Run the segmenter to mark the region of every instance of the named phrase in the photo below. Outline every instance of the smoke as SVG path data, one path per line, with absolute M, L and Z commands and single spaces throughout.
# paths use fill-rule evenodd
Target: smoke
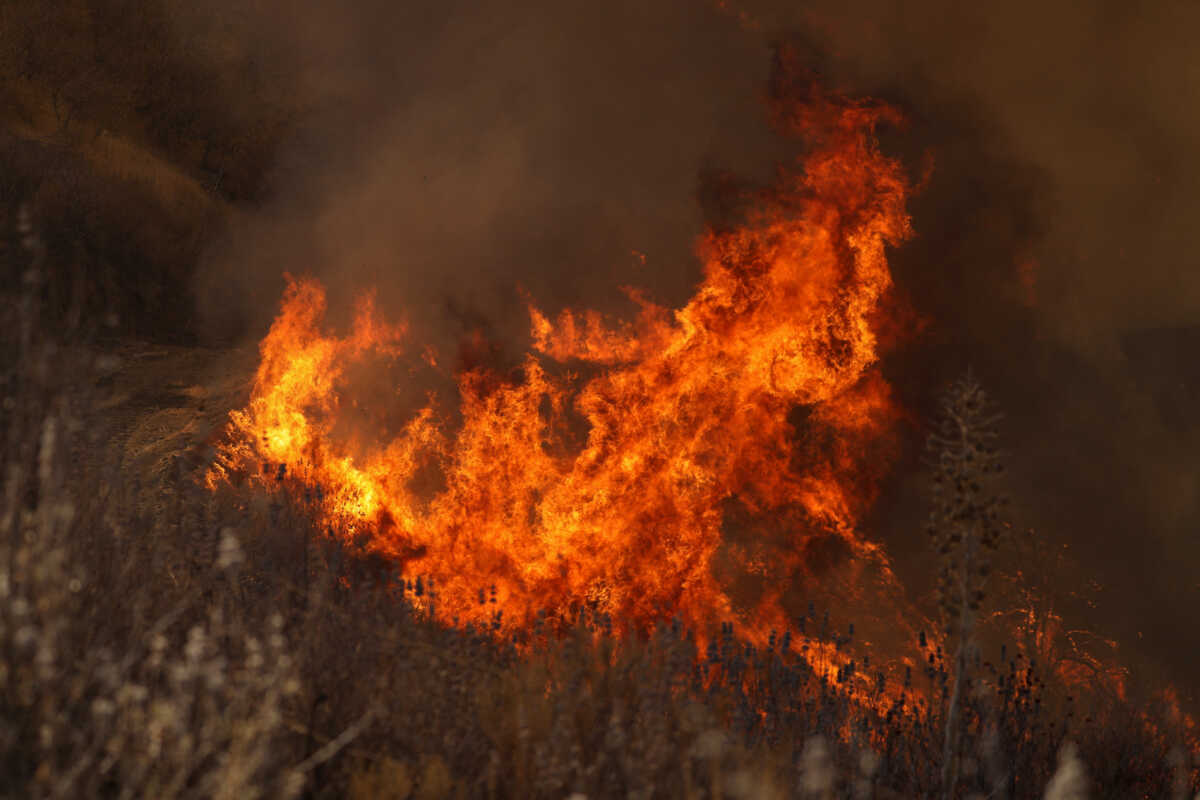
M 928 416 L 939 388 L 971 364 L 1003 406 L 1019 521 L 1074 552 L 1085 575 L 1106 585 L 1097 611 L 1124 641 L 1186 682 L 1200 639 L 1187 617 L 1196 601 L 1197 450 L 1200 428 L 1179 408 L 1177 385 L 1200 386 L 1175 328 L 1200 325 L 1199 247 L 1200 123 L 1200 68 L 1188 38 L 1200 22 L 1200 7 L 1183 1 L 1142 5 L 1021 0 L 999 6 L 932 0 L 900 4 L 869 0 L 812 0 L 799 9 L 775 0 L 719 4 L 671 0 L 649 3 L 335 2 L 264 0 L 242 13 L 240 35 L 270 43 L 266 68 L 290 72 L 296 133 L 275 163 L 268 202 L 239 212 L 197 275 L 199 310 L 211 340 L 259 336 L 277 307 L 284 271 L 313 274 L 330 286 L 332 307 L 363 286 L 378 286 L 381 304 L 409 316 L 416 337 L 450 354 L 475 329 L 519 352 L 528 339 L 520 286 L 551 313 L 565 305 L 620 309 L 622 284 L 644 287 L 660 303 L 678 304 L 698 278 L 692 243 L 704 224 L 726 213 L 726 175 L 762 182 L 789 148 L 769 131 L 764 103 L 773 42 L 790 41 L 834 87 L 895 101 L 910 121 L 884 141 L 920 174 L 928 152 L 935 166 L 911 208 L 917 237 L 893 257 L 898 288 L 929 326 L 890 356 L 884 368 L 915 415 Z M 915 455 L 900 470 L 875 524 L 910 574 L 922 580 L 920 473 Z M 209 0 L 195 14 L 228 15 L 234 3 Z
M 280 12 L 278 20 L 294 26 L 294 41 L 310 53 L 301 103 L 310 110 L 275 172 L 273 202 L 240 220 L 201 273 L 200 304 L 210 334 L 222 339 L 260 328 L 275 310 L 283 270 L 313 273 L 336 291 L 378 285 L 384 305 L 403 309 L 443 345 L 473 326 L 484 326 L 500 341 L 519 341 L 528 322 L 517 284 L 548 308 L 566 305 L 617 306 L 622 283 L 642 286 L 664 301 L 681 300 L 699 277 L 691 249 L 703 222 L 695 198 L 699 171 L 708 162 L 751 175 L 767 175 L 777 148 L 765 125 L 762 101 L 770 61 L 760 38 L 732 29 L 721 15 L 686 3 L 585 5 L 574 3 L 325 3 L 311 12 L 319 21 Z

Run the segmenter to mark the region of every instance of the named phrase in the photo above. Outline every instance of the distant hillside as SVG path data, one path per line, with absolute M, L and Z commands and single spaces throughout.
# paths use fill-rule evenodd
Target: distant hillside
M 109 331 L 153 340 L 187 342 L 194 336 L 191 276 L 200 252 L 232 211 L 255 203 L 262 196 L 273 155 L 295 112 L 286 106 L 287 92 L 263 73 L 253 36 L 231 19 L 189 20 L 184 34 L 166 0 L 131 3 L 118 0 L 8 0 L 0 14 L 0 241 L 16 241 L 19 211 L 23 208 L 45 247 L 46 282 L 42 290 L 52 313 L 63 314 L 74 304 Z M 19 275 L 3 276 L 5 286 L 14 286 Z

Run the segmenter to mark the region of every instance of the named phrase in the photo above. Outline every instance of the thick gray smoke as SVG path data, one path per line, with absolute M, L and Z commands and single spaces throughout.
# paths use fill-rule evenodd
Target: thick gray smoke
M 520 350 L 526 322 L 518 285 L 551 312 L 567 304 L 617 309 L 622 284 L 642 286 L 661 302 L 678 303 L 699 275 L 691 247 L 704 222 L 720 214 L 722 171 L 760 183 L 790 150 L 768 130 L 764 103 L 773 42 L 790 41 L 835 88 L 892 99 L 910 122 L 884 142 L 919 174 L 927 151 L 936 166 L 912 208 L 917 238 L 894 257 L 899 288 L 930 326 L 884 365 L 908 406 L 927 415 L 938 388 L 971 363 L 1003 405 L 1020 523 L 1074 552 L 1080 571 L 1104 584 L 1097 611 L 1127 645 L 1186 681 L 1200 642 L 1189 612 L 1200 600 L 1197 496 L 1200 432 L 1186 402 L 1200 382 L 1183 329 L 1200 324 L 1200 228 L 1193 223 L 1200 208 L 1200 64 L 1189 36 L 1200 27 L 1200 6 L 1185 1 L 1147 4 L 1025 0 L 999 6 L 941 1 L 815 0 L 802 4 L 749 0 L 720 9 L 700 1 L 572 3 L 267 1 L 243 25 L 276 53 L 270 65 L 295 75 L 296 134 L 278 158 L 267 203 L 237 217 L 200 272 L 196 289 L 207 331 L 217 341 L 257 335 L 275 311 L 284 271 L 316 274 L 342 299 L 365 285 L 378 285 L 385 307 L 405 310 L 420 336 L 445 350 L 474 328 Z M 922 576 L 917 464 L 904 463 L 876 523 L 915 580 Z M 206 0 L 196 13 L 230 13 L 228 0 Z

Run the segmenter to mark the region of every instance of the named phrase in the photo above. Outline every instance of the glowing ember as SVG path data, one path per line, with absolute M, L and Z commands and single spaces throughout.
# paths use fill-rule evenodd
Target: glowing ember
M 785 171 L 740 227 L 703 236 L 704 279 L 689 302 L 674 312 L 635 296 L 642 310 L 633 322 L 613 323 L 594 313 L 566 311 L 553 319 L 531 307 L 533 349 L 517 378 L 475 368 L 459 373 L 460 413 L 453 423 L 440 417 L 432 402 L 379 442 L 361 412 L 380 392 L 359 398 L 351 374 L 400 358 L 404 329 L 381 322 L 370 300 L 363 300 L 349 336 L 324 331 L 325 293 L 311 280 L 292 280 L 275 324 L 261 345 L 262 359 L 249 407 L 232 415 L 231 434 L 209 481 L 242 473 L 262 477 L 264 462 L 322 487 L 318 514 L 338 535 L 370 537 L 370 547 L 437 581 L 439 615 L 472 621 L 503 611 L 505 628 L 523 625 L 538 608 L 565 615 L 586 606 L 610 613 L 618 625 L 642 626 L 674 614 L 699 630 L 734 617 L 753 638 L 789 626 L 788 588 L 812 575 L 816 560 L 855 564 L 847 580 L 895 585 L 882 552 L 854 532 L 858 515 L 871 498 L 894 416 L 887 384 L 872 368 L 878 358 L 873 324 L 891 281 L 883 249 L 909 235 L 905 179 L 898 163 L 878 152 L 874 125 L 895 115 L 885 106 L 834 98 L 805 86 L 805 103 L 777 108 L 777 122 L 808 139 L 811 149 L 794 171 Z M 738 572 L 758 580 L 755 592 L 735 592 L 725 564 L 732 559 Z M 553 362 L 568 362 L 587 378 L 562 377 Z M 480 590 L 494 590 L 496 605 L 478 603 Z

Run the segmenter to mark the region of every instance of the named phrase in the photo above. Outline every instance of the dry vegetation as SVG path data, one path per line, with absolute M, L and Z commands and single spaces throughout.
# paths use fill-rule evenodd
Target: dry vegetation
M 951 489 L 936 500 L 932 532 L 945 560 L 951 653 L 922 640 L 913 646 L 925 662 L 908 671 L 856 658 L 851 623 L 811 609 L 796 630 L 837 648 L 847 660 L 834 679 L 823 678 L 801 637 L 782 631 L 764 648 L 751 647 L 725 626 L 705 651 L 669 620 L 642 637 L 617 637 L 607 619 L 585 614 L 568 630 L 537 629 L 518 641 L 497 641 L 488 630 L 434 625 L 427 610 L 439 588 L 314 531 L 302 498 L 281 489 L 271 496 L 202 490 L 194 479 L 201 453 L 148 448 L 153 464 L 108 458 L 121 427 L 103 395 L 117 368 L 118 339 L 177 336 L 190 270 L 213 220 L 260 191 L 262 166 L 292 112 L 261 101 L 273 92 L 239 55 L 171 45 L 170 3 L 23 1 L 0 9 L 0 92 L 8 115 L 0 132 L 0 656 L 0 797 L 635 798 L 1190 797 L 1199 789 L 1185 734 L 1168 710 L 1097 696 L 1083 708 L 1032 658 L 985 643 L 976 631 L 986 547 L 994 545 L 991 501 L 970 487 L 977 467 L 961 460 L 976 440 L 944 430 L 937 467 L 951 485 L 967 481 L 966 495 Z M 950 396 L 949 415 L 977 412 L 970 387 Z M 899 692 L 902 699 L 873 707 L 850 698 Z M 245 92 L 209 92 L 214 82 Z
M 136 486 L 137 469 L 108 470 L 87 455 L 103 451 L 108 429 L 94 402 L 113 366 L 111 355 L 47 325 L 46 284 L 54 278 L 34 218 L 21 210 L 4 256 L 22 289 L 5 295 L 2 385 L 4 478 L 0 522 L 0 729 L 5 797 L 645 797 L 1188 797 L 1197 790 L 1180 731 L 1165 712 L 1096 699 L 1084 720 L 1030 658 L 987 661 L 960 614 L 953 658 L 921 641 L 925 667 L 896 678 L 855 655 L 851 626 L 811 610 L 796 628 L 846 654 L 835 679 L 822 678 L 801 638 L 782 631 L 766 648 L 753 648 L 725 626 L 706 652 L 697 652 L 690 633 L 666 622 L 646 637 L 618 637 L 604 618 L 584 614 L 570 630 L 537 629 L 517 641 L 498 641 L 486 630 L 435 625 L 428 612 L 438 587 L 329 539 L 309 524 L 302 497 L 281 490 L 268 497 L 202 490 L 181 459 L 150 487 Z M 989 506 L 951 493 L 934 514 L 935 526 L 972 525 Z M 941 468 L 970 489 L 972 460 L 947 442 Z M 941 537 L 950 568 L 981 562 L 951 557 L 987 527 Z M 951 393 L 948 414 L 978 411 L 977 386 L 966 382 Z M 874 709 L 851 698 L 899 689 L 902 698 Z M 977 608 L 980 596 L 947 593 L 947 609 Z

